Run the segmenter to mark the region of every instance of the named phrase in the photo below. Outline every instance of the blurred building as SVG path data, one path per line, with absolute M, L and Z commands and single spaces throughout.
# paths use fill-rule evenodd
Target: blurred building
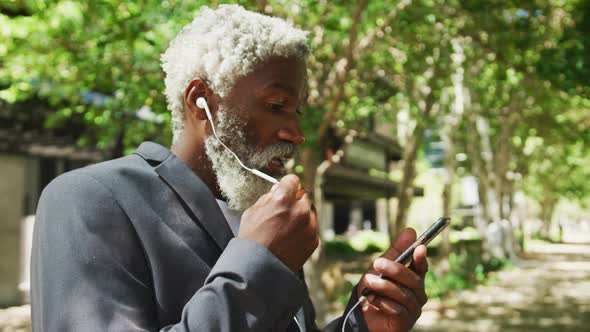
M 338 135 L 334 129 L 330 132 L 329 146 L 325 148 L 326 157 L 329 164 L 318 179 L 320 183 L 321 193 L 316 193 L 322 196 L 320 228 L 323 238 L 329 239 L 335 235 L 367 228 L 388 234 L 389 222 L 393 217 L 392 213 L 391 199 L 397 196 L 399 189 L 399 183 L 391 179 L 390 174 L 398 165 L 402 155 L 402 148 L 394 138 L 391 125 L 369 123 L 366 134 L 348 130 L 344 135 Z M 416 188 L 415 195 L 420 197 L 424 191 L 420 188 Z

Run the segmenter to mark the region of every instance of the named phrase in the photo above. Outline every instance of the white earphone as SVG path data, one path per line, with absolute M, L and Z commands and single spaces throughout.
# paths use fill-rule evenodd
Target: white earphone
M 221 145 L 231 153 L 241 166 L 248 171 L 261 178 L 274 184 L 278 183 L 278 180 L 256 169 L 250 168 L 244 165 L 237 155 L 228 147 L 220 140 L 216 133 L 215 127 L 213 121 L 212 116 L 205 98 L 199 97 L 196 101 L 196 105 L 200 108 L 205 110 L 206 114 L 211 126 L 214 136 Z
M 206 98 L 200 97 L 198 99 L 197 97 L 196 104 L 198 108 L 204 109 L 208 118 L 211 123 L 213 122 L 211 114 L 209 110 L 208 105 L 205 99 Z
M 214 136 L 220 144 L 232 154 L 238 162 L 240 166 L 252 173 L 274 184 L 278 183 L 278 180 L 256 169 L 250 168 L 244 165 L 236 154 L 230 149 L 218 138 L 213 122 L 212 116 L 205 98 L 199 97 L 196 101 L 196 105 L 200 108 L 205 110 L 206 114 L 211 126 Z M 297 317 L 293 317 L 295 322 L 300 331 L 304 331 Z

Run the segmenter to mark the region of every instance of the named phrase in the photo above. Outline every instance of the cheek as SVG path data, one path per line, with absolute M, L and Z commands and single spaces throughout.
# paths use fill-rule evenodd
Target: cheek
M 258 148 L 263 148 L 267 146 L 276 142 L 276 138 L 278 130 L 278 128 L 275 124 L 270 118 L 271 117 L 267 117 L 248 122 L 245 132 L 245 136 L 249 143 L 254 145 Z

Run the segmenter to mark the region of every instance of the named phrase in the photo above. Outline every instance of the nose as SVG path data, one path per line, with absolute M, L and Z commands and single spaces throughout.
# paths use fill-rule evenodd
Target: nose
M 279 139 L 284 141 L 288 141 L 298 145 L 302 144 L 306 140 L 297 120 L 289 121 L 286 126 L 284 126 L 279 130 L 277 134 Z

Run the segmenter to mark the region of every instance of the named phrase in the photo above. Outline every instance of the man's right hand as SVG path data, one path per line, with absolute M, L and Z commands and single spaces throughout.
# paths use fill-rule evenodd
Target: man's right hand
M 300 190 L 300 179 L 294 175 L 287 175 L 266 194 L 260 197 L 257 202 L 243 213 L 241 220 L 238 238 L 254 240 L 270 251 L 294 272 L 298 272 L 319 244 L 319 238 L 317 234 L 317 216 L 315 210 L 313 210 L 310 195 Z

